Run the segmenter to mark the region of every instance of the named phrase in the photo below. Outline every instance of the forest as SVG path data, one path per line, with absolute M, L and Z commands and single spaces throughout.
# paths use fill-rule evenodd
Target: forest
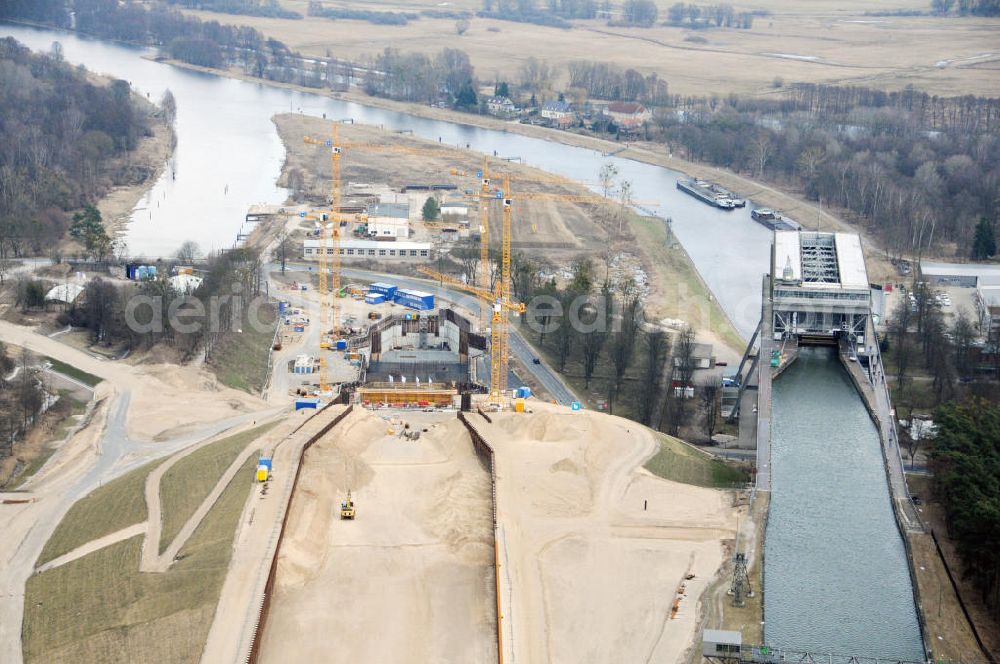
M 699 99 L 672 98 L 671 106 L 656 114 L 645 132 L 648 139 L 664 143 L 691 160 L 706 162 L 802 191 L 808 199 L 847 211 L 847 217 L 875 235 L 891 257 L 919 258 L 924 255 L 972 256 L 976 229 L 982 219 L 995 224 L 1000 202 L 1000 100 L 969 96 L 953 98 L 935 97 L 910 90 L 893 94 L 869 89 L 801 84 L 793 86 L 782 100 L 762 100 L 738 97 Z M 812 220 L 798 219 L 808 226 Z
M 991 609 L 995 617 L 1000 618 L 1000 406 L 996 402 L 974 401 L 962 404 L 950 403 L 938 409 L 934 417 L 937 430 L 931 457 L 934 474 L 935 495 L 945 508 L 950 535 L 955 541 L 967 575 L 980 590 L 984 601 Z
M 135 148 L 139 139 L 149 131 L 149 120 L 146 113 L 136 108 L 128 82 L 118 80 L 105 87 L 88 82 L 86 71 L 63 62 L 58 45 L 49 54 L 35 54 L 12 38 L 0 40 L 0 241 L 0 259 L 45 253 L 63 237 L 70 224 L 68 213 L 100 198 L 108 188 L 128 176 L 125 168 L 113 159 Z

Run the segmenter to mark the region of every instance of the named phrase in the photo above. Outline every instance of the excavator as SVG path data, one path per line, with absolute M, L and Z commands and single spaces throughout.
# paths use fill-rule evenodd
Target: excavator
M 346 500 L 341 503 L 340 515 L 341 519 L 345 519 L 354 520 L 356 515 L 354 502 L 350 490 L 348 491 Z

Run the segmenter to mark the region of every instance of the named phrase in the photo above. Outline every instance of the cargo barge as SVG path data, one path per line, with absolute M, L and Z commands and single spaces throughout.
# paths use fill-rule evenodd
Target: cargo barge
M 713 206 L 726 210 L 745 206 L 745 200 L 739 198 L 731 192 L 713 183 L 698 179 L 694 180 L 679 179 L 676 184 L 677 188 Z
M 751 211 L 751 216 L 754 220 L 772 230 L 801 230 L 802 226 L 797 222 L 782 216 L 779 212 L 769 208 L 756 208 Z

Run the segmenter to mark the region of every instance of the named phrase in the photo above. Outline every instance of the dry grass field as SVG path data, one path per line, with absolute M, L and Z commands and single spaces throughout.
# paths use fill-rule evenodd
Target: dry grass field
M 565 80 L 567 63 L 578 59 L 601 60 L 666 78 L 672 92 L 687 95 L 739 93 L 769 94 L 776 77 L 787 83 L 806 82 L 858 85 L 897 90 L 910 85 L 937 95 L 975 94 L 995 97 L 1000 91 L 1000 19 L 915 16 L 866 16 L 867 11 L 926 10 L 929 4 L 923 0 L 888 0 L 875 6 L 862 0 L 799 2 L 788 0 L 764 0 L 735 6 L 738 11 L 765 10 L 771 14 L 756 18 L 751 30 L 714 29 L 697 31 L 659 25 L 650 29 L 609 27 L 602 20 L 578 21 L 572 30 L 476 18 L 463 36 L 456 34 L 454 19 L 419 18 L 404 26 L 382 26 L 360 21 L 305 17 L 301 20 L 272 19 L 203 12 L 191 12 L 207 20 L 250 25 L 308 55 L 333 56 L 355 60 L 390 46 L 405 51 L 436 53 L 446 46 L 467 51 L 480 79 L 514 78 L 520 65 L 532 55 L 557 67 L 561 85 Z M 352 3 L 354 9 L 422 11 L 431 9 L 478 10 L 482 4 L 476 0 L 436 3 L 425 0 Z M 306 0 L 282 0 L 282 6 L 306 14 Z M 671 0 L 658 0 L 662 21 Z

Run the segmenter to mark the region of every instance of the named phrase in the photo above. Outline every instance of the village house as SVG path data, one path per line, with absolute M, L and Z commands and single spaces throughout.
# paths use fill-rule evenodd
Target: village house
M 543 106 L 540 113 L 541 117 L 547 119 L 552 126 L 565 128 L 573 124 L 575 118 L 575 114 L 572 108 L 568 103 L 560 101 L 547 101 Z
M 637 102 L 625 102 L 617 101 L 608 103 L 605 113 L 620 127 L 624 129 L 637 129 L 650 119 L 651 115 L 650 111 L 641 104 Z
M 518 111 L 516 106 L 509 97 L 503 96 L 488 98 L 487 105 L 488 112 L 492 115 L 500 117 L 512 117 L 517 115 Z

